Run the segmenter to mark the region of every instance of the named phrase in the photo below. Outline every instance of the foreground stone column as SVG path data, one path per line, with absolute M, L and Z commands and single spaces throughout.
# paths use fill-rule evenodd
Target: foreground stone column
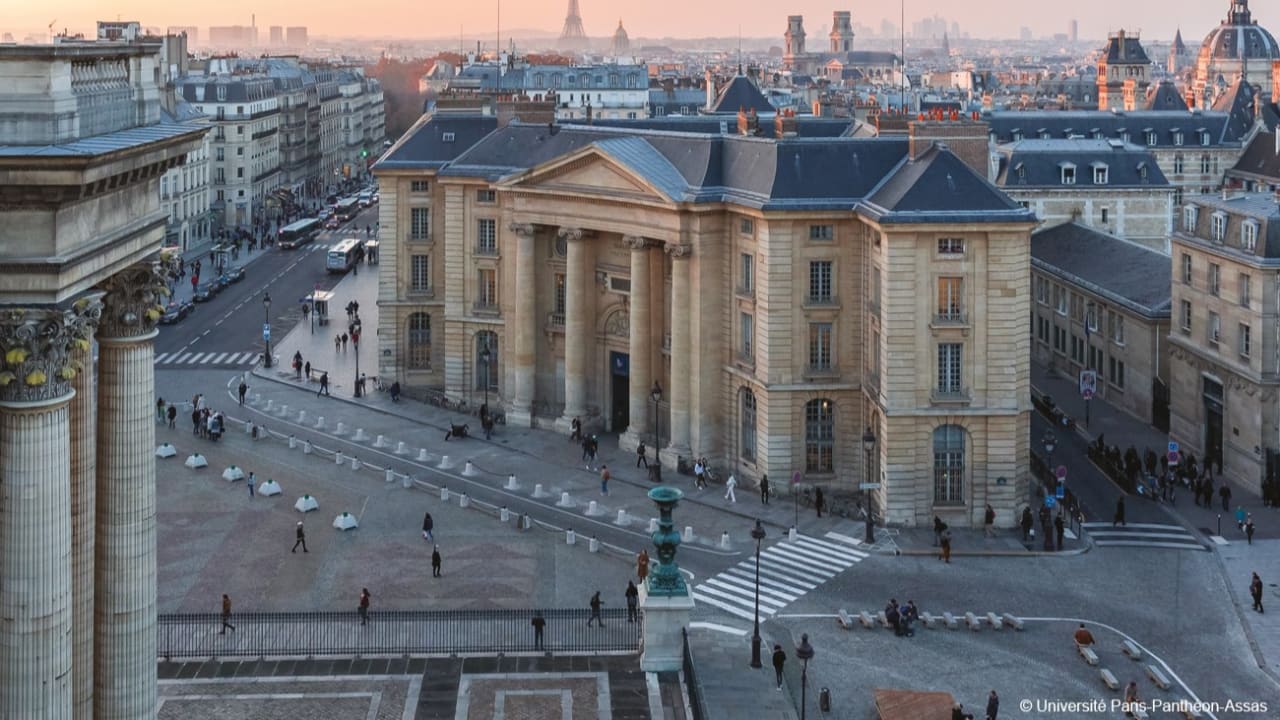
M 507 413 L 507 421 L 510 425 L 532 426 L 532 406 L 534 398 L 536 364 L 537 320 L 534 226 L 529 224 L 513 224 L 509 228 L 517 236 L 515 332 L 514 373 L 514 390 L 512 408 Z
M 574 228 L 561 228 L 558 233 L 567 240 L 566 282 L 567 286 L 565 332 L 565 408 L 563 416 L 557 421 L 557 429 L 563 432 L 569 432 L 573 418 L 585 419 L 586 407 L 587 330 L 586 326 L 588 277 L 583 230 Z
M 93 715 L 94 582 L 96 507 L 96 390 L 93 353 L 87 341 L 72 353 L 72 366 L 78 370 L 72 382 L 75 394 L 70 403 L 70 499 L 74 718 L 78 720 L 91 720 Z M 100 295 L 96 294 L 81 305 L 82 334 L 87 337 L 97 327 L 101 313 Z
M 641 670 L 648 672 L 679 671 L 683 666 L 683 630 L 687 626 L 695 602 L 674 559 L 681 539 L 672 518 L 674 508 L 683 496 L 681 490 L 667 486 L 653 488 L 648 494 L 658 507 L 660 517 L 658 529 L 651 537 L 657 550 L 657 564 L 641 585 L 641 606 L 643 613 L 643 651 L 641 657 Z
M 672 278 L 671 347 L 671 378 L 670 409 L 671 435 L 669 445 L 663 452 L 662 463 L 668 467 L 675 467 L 677 457 L 689 457 L 691 452 L 690 445 L 691 344 L 690 329 L 690 257 L 692 250 L 688 244 L 667 245 L 667 251 L 673 259 Z
M 0 312 L 0 491 L 0 718 L 67 718 L 73 714 L 70 437 L 69 403 L 75 394 L 70 382 L 77 371 L 70 356 L 87 347 L 86 330 L 74 310 L 54 308 L 27 309 L 7 308 Z
M 631 285 L 629 327 L 629 426 L 624 446 L 634 448 L 650 432 L 649 415 L 650 400 L 649 396 L 653 380 L 651 365 L 652 350 L 650 272 L 650 241 L 643 237 L 629 236 L 623 239 L 631 250 Z
M 156 653 L 156 506 L 154 449 L 155 445 L 153 341 L 164 291 L 164 269 L 158 262 L 130 267 L 104 283 L 104 309 L 98 338 L 100 354 L 98 395 L 95 638 L 95 680 L 94 713 L 95 720 L 119 720 L 154 717 L 157 708 Z

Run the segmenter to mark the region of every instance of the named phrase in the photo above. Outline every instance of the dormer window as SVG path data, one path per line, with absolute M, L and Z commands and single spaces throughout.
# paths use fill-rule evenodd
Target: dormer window
M 1020 181 L 1025 181 L 1026 177 L 1026 168 L 1023 163 L 1019 162 L 1014 166 L 1014 170 L 1017 178 Z
M 1226 233 L 1227 221 L 1227 216 L 1225 212 L 1217 211 L 1212 214 L 1211 227 L 1211 237 L 1215 242 L 1220 243 L 1224 241 Z
M 1202 128 L 1199 132 L 1202 146 L 1209 146 L 1211 143 L 1211 137 L 1209 131 Z
M 1256 248 L 1259 226 L 1256 221 L 1250 220 L 1241 224 L 1241 246 L 1243 250 L 1250 253 L 1254 252 Z
M 1046 140 L 1051 139 L 1051 133 L 1046 129 L 1038 129 L 1038 134 L 1040 138 Z
M 221 84 L 216 86 L 216 94 L 218 102 L 222 102 L 226 101 L 227 92 L 226 86 Z
M 1059 163 L 1060 170 L 1061 184 L 1066 185 L 1074 185 L 1076 182 L 1076 167 L 1074 164 L 1066 163 Z
M 1144 162 L 1137 164 L 1137 170 L 1140 180 L 1144 182 L 1148 180 L 1149 173 L 1147 164 Z
M 1189 234 L 1194 234 L 1196 230 L 1198 219 L 1198 206 L 1193 205 L 1189 205 L 1183 208 L 1183 231 Z
M 1024 139 L 1023 132 L 1019 129 L 1015 129 L 1011 133 L 1012 139 L 1015 141 L 1020 141 Z
M 1106 185 L 1108 182 L 1108 166 L 1103 163 L 1095 163 L 1092 165 L 1093 177 L 1093 185 Z
M 1171 132 L 1173 143 L 1176 146 L 1182 146 L 1184 143 L 1184 135 L 1182 131 L 1176 129 Z
M 1145 140 L 1147 146 L 1157 146 L 1157 133 L 1152 129 L 1149 128 L 1144 130 Z
M 1121 141 L 1125 143 L 1129 143 L 1131 139 L 1131 134 L 1126 130 L 1119 130 L 1119 137 Z

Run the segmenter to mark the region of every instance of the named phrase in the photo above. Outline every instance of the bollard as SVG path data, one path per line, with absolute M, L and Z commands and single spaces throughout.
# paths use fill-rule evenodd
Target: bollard
M 289 413 L 289 406 L 286 404 L 281 404 L 278 414 L 281 417 L 287 417 Z
M 264 411 L 269 413 L 273 411 L 274 407 L 274 402 L 272 399 L 268 399 Z
M 626 513 L 625 509 L 619 509 L 617 513 L 616 524 L 621 525 L 627 525 L 627 520 Z
M 302 424 L 306 422 L 306 411 L 303 410 L 299 412 L 296 422 L 299 424 Z
M 511 473 L 508 477 L 506 486 L 505 486 L 507 490 L 514 490 L 518 489 L 518 483 L 515 475 Z
M 600 544 L 598 540 L 595 536 L 592 536 L 589 542 L 589 552 L 594 553 L 598 553 Z
M 340 451 L 335 452 L 335 465 L 341 465 L 344 463 L 344 459 L 343 455 Z
M 334 432 L 335 435 L 343 435 L 347 432 L 345 424 L 342 422 L 338 422 L 336 428 Z
M 692 526 L 687 526 L 684 528 L 683 539 L 682 537 L 683 542 L 692 542 L 694 537 L 693 530 Z
M 395 455 L 404 455 L 408 453 L 406 445 L 403 441 L 399 441 L 395 450 Z
M 722 533 L 720 540 L 720 548 L 724 549 L 728 549 L 730 546 L 730 534 L 726 531 Z
M 576 544 L 576 535 L 573 529 L 569 528 L 571 529 L 566 530 L 566 545 L 572 545 Z
M 288 448 L 292 449 L 296 448 L 297 444 L 296 438 L 292 435 L 290 435 L 288 441 Z
M 510 514 L 507 507 L 504 506 L 500 508 L 500 521 L 504 523 L 508 522 Z
M 544 492 L 542 484 L 538 483 L 535 486 L 533 493 L 533 497 L 538 498 L 547 496 L 545 492 Z
M 798 533 L 796 527 L 791 527 L 788 532 L 788 537 L 789 541 L 796 541 L 798 537 Z
M 658 531 L 659 522 L 658 518 L 650 518 L 648 532 L 652 533 Z
M 310 442 L 304 439 L 303 444 L 303 454 L 311 454 L 312 448 Z
M 260 403 L 262 398 L 260 393 L 253 393 L 250 397 L 251 404 L 256 405 Z
M 402 476 L 402 484 L 405 489 L 409 489 L 413 487 L 414 479 L 412 476 L 405 474 L 407 475 Z
M 376 438 L 373 446 L 377 448 L 383 448 L 388 446 L 383 435 L 379 434 Z
M 586 512 L 587 515 L 594 515 L 598 514 L 598 506 L 597 501 L 593 500 L 589 502 Z
M 520 520 L 520 529 L 526 531 L 532 528 L 532 522 L 530 517 L 528 513 L 524 513 Z
M 475 476 L 477 473 L 471 461 L 467 460 L 465 464 L 464 469 L 462 473 L 465 476 Z
M 317 421 L 315 425 L 315 429 L 321 430 L 325 429 L 325 420 L 324 416 L 319 416 Z
M 360 464 L 357 458 L 353 456 L 350 463 L 352 471 L 360 469 Z
M 388 468 L 385 472 L 385 482 L 389 483 L 394 482 L 396 473 L 392 469 Z
M 562 492 L 560 500 L 556 505 L 563 507 L 567 507 L 571 506 L 572 502 L 569 492 Z
M 470 502 L 469 497 L 467 493 L 463 492 L 460 497 L 460 507 L 465 508 L 469 507 Z
M 368 440 L 368 436 L 365 432 L 363 428 L 358 428 L 355 434 L 352 439 L 357 442 L 363 442 Z
M 253 431 L 257 424 L 250 422 L 246 422 L 244 425 L 244 433 L 253 436 Z
M 417 462 L 426 462 L 430 459 L 427 451 L 425 448 L 421 448 L 417 457 Z
M 447 487 L 442 486 L 440 490 L 440 497 L 442 501 L 448 501 L 450 497 L 449 491 Z
M 437 467 L 441 469 L 448 469 L 452 467 L 449 456 L 445 455 L 441 457 L 441 460 Z

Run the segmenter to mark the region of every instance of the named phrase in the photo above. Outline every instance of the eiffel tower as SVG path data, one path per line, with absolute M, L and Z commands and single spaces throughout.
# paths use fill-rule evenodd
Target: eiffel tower
M 568 9 L 559 41 L 557 46 L 563 49 L 584 49 L 588 46 L 589 42 L 582 24 L 578 0 L 569 0 Z

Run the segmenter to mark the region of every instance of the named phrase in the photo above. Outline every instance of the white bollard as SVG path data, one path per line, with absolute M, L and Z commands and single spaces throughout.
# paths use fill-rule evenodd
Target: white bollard
M 437 467 L 440 469 L 448 469 L 452 467 L 449 456 L 443 455 L 440 462 Z
M 306 411 L 303 410 L 299 412 L 296 423 L 301 424 L 306 423 Z
M 324 416 L 319 416 L 317 421 L 315 425 L 315 429 L 321 430 L 325 429 L 326 422 Z
M 304 454 L 311 454 L 312 450 L 311 442 L 304 440 L 302 445 Z
M 425 448 L 421 448 L 418 453 L 417 460 L 419 462 L 426 462 L 430 459 L 427 451 Z
M 262 398 L 260 393 L 253 393 L 250 397 L 251 404 L 256 405 L 260 403 Z
M 343 435 L 347 432 L 345 424 L 342 422 L 338 422 L 335 430 L 334 434 L 339 436 Z
M 557 505 L 563 507 L 568 507 L 572 505 L 572 501 L 568 492 L 562 492 L 561 497 Z
M 460 507 L 465 508 L 469 507 L 470 503 L 468 494 L 464 492 L 460 497 Z
M 272 412 L 274 408 L 274 402 L 272 399 L 268 399 L 266 405 L 264 409 L 265 412 Z
M 412 476 L 406 474 L 402 476 L 402 484 L 405 489 L 412 488 L 414 480 Z
M 722 533 L 720 540 L 720 548 L 724 549 L 728 549 L 730 546 L 730 534 L 726 531 Z
M 538 498 L 545 497 L 547 493 L 543 489 L 542 484 L 538 483 L 535 486 L 532 496 Z
M 505 489 L 510 490 L 516 490 L 519 486 L 515 474 L 509 474 Z
M 392 469 L 388 468 L 385 472 L 385 482 L 389 483 L 394 482 L 396 473 Z
M 572 545 L 576 544 L 576 535 L 574 530 L 568 529 L 566 532 L 566 545 Z
M 798 538 L 798 533 L 796 527 L 791 527 L 788 532 L 788 537 L 789 541 L 796 541 Z
M 589 552 L 593 553 L 597 553 L 599 550 L 600 544 L 597 538 L 594 535 L 589 542 Z
M 597 501 L 593 500 L 589 502 L 588 507 L 586 513 L 588 515 L 594 515 L 598 514 L 598 508 Z
M 289 406 L 286 404 L 282 404 L 279 410 L 278 415 L 283 418 L 288 416 L 289 412 Z
M 363 428 L 358 428 L 355 434 L 352 439 L 357 442 L 363 442 L 368 440 L 368 436 L 365 432 Z
M 507 507 L 504 506 L 500 508 L 500 521 L 505 523 L 509 521 L 510 513 Z
M 252 435 L 255 424 L 251 422 L 246 422 L 243 427 L 245 434 Z
M 447 502 L 450 497 L 449 489 L 446 487 L 441 487 L 440 492 L 440 499 Z
M 648 532 L 652 533 L 658 531 L 659 522 L 658 518 L 650 518 L 648 528 Z
M 467 460 L 465 464 L 462 474 L 469 477 L 471 476 L 475 476 L 477 473 L 471 461 Z
M 288 441 L 288 447 L 291 449 L 295 449 L 297 445 L 297 441 L 294 436 L 290 435 Z
M 408 451 L 406 444 L 402 441 L 399 441 L 395 450 L 395 455 L 407 455 Z
M 358 458 L 352 456 L 350 464 L 352 470 L 355 471 L 359 470 L 361 466 Z
M 383 435 L 379 434 L 376 438 L 373 446 L 377 448 L 382 448 L 387 447 L 387 443 Z
M 687 526 L 684 528 L 683 539 L 682 537 L 683 542 L 693 542 L 693 529 L 691 526 Z
M 616 524 L 621 525 L 625 525 L 628 523 L 625 509 L 619 509 L 617 513 Z
M 337 451 L 335 454 L 335 465 L 342 465 L 345 460 L 343 455 L 341 451 Z

